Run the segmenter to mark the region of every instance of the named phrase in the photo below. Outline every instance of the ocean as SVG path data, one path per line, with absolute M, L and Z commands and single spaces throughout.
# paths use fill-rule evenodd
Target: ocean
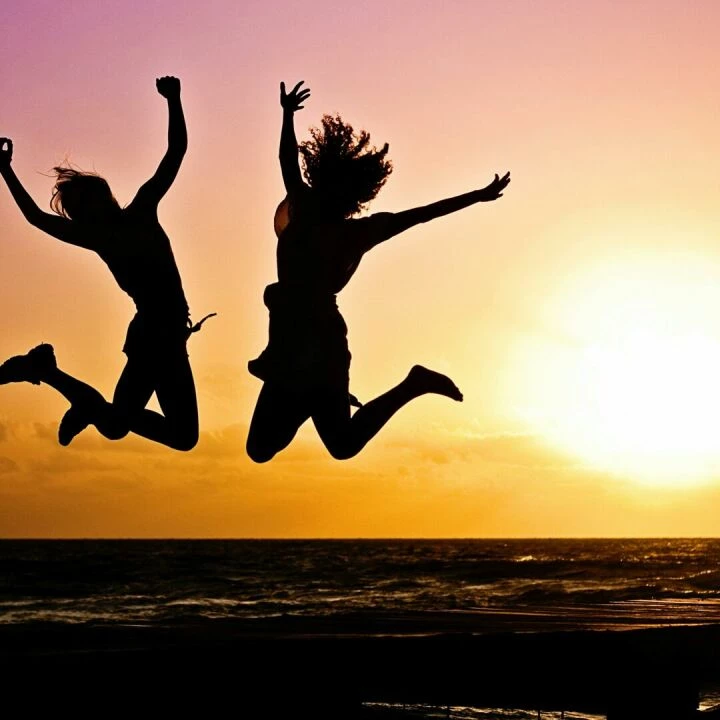
M 0 623 L 175 623 L 201 619 L 231 618 L 249 621 L 281 617 L 373 617 L 387 613 L 396 617 L 474 612 L 483 626 L 503 623 L 506 613 L 538 629 L 557 624 L 598 627 L 720 622 L 720 540 L 697 539 L 649 540 L 203 540 L 146 540 L 0 541 Z
M 407 634 L 452 631 L 458 618 L 474 632 L 530 632 L 573 629 L 609 630 L 720 623 L 720 539 L 537 540 L 34 540 L 0 540 L 0 625 L 147 625 L 169 627 L 229 620 L 253 628 L 287 627 L 345 633 Z M 490 709 L 455 708 L 451 717 L 532 717 L 518 710 L 515 715 Z M 717 695 L 708 694 L 702 702 L 707 706 L 720 701 Z

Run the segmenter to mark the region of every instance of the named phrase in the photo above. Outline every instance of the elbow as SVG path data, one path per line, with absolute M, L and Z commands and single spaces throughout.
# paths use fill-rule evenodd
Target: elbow
M 37 228 L 43 230 L 43 222 L 45 214 L 38 208 L 34 208 L 23 211 L 23 214 L 28 223 Z
M 176 157 L 180 157 L 184 156 L 188 148 L 188 136 L 186 132 L 179 130 L 176 132 L 171 132 L 168 137 L 168 153 Z
M 183 141 L 179 140 L 174 142 L 168 147 L 167 156 L 169 158 L 174 162 L 178 164 L 183 160 L 187 152 L 188 146 L 187 140 Z

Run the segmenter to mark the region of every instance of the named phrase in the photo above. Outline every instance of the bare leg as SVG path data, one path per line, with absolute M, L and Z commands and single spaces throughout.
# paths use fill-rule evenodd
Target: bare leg
M 194 382 L 187 354 L 180 347 L 175 355 L 166 354 L 163 363 L 147 363 L 140 359 L 128 360 L 115 391 L 113 403 L 108 403 L 99 392 L 89 385 L 57 368 L 54 352 L 50 345 L 45 344 L 35 348 L 25 355 L 11 358 L 0 366 L 0 383 L 19 382 L 45 383 L 59 392 L 72 404 L 60 423 L 59 440 L 62 445 L 68 445 L 77 434 L 92 423 L 107 439 L 121 439 L 131 431 L 177 450 L 189 450 L 196 445 L 199 433 L 197 403 Z M 153 393 L 157 393 L 163 414 L 144 409 Z
M 199 434 L 198 411 L 195 387 L 189 360 L 182 348 L 174 357 L 166 357 L 162 363 L 149 365 L 138 359 L 129 359 L 115 390 L 113 404 L 115 410 L 125 421 L 133 433 L 177 450 L 190 451 L 197 443 Z M 154 392 L 156 392 L 163 414 L 144 408 Z
M 246 447 L 249 458 L 258 463 L 267 462 L 283 449 L 289 445 L 300 427 L 310 416 L 310 409 L 301 397 L 295 397 L 286 388 L 279 388 L 271 383 L 266 382 L 260 392 L 251 421 Z
M 30 382 L 36 384 L 43 382 L 58 390 L 71 404 L 71 408 L 64 417 L 59 429 L 59 439 L 62 445 L 67 445 L 77 433 L 84 429 L 89 424 L 96 421 L 103 434 L 112 439 L 123 437 L 127 432 L 127 427 L 118 426 L 111 406 L 95 389 L 58 369 L 53 348 L 48 344 L 41 344 L 24 355 L 11 357 L 0 366 L 0 384 L 11 382 Z
M 312 418 L 319 435 L 332 456 L 337 459 L 348 459 L 358 454 L 400 408 L 412 400 L 424 394 L 430 393 L 443 395 L 458 401 L 462 401 L 462 394 L 450 379 L 446 376 L 416 365 L 402 382 L 382 395 L 366 404 L 358 410 L 350 418 L 350 409 L 346 392 L 323 398 L 318 398 L 318 402 L 314 404 Z
M 71 403 L 71 407 L 61 421 L 59 429 L 59 442 L 64 446 L 68 445 L 77 434 L 91 424 L 95 425 L 100 433 L 107 438 L 112 440 L 121 439 L 129 433 L 129 427 L 125 419 L 118 413 L 111 403 L 107 402 L 99 392 L 89 385 L 58 369 L 54 369 L 43 377 L 43 382 L 57 390 Z

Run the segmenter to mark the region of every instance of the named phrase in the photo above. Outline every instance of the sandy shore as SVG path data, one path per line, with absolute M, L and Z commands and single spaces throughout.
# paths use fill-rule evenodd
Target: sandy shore
M 558 630 L 543 632 L 504 632 L 497 620 L 484 626 L 475 615 L 451 614 L 437 616 L 369 617 L 343 618 L 342 622 L 325 619 L 282 618 L 263 622 L 211 621 L 175 627 L 147 626 L 37 624 L 0 627 L 0 661 L 7 700 L 17 693 L 28 709 L 69 707 L 77 712 L 98 710 L 97 699 L 115 709 L 139 707 L 209 712 L 238 703 L 267 717 L 284 716 L 299 704 L 312 708 L 312 717 L 353 717 L 361 701 L 398 702 L 566 710 L 600 714 L 619 719 L 678 720 L 692 716 L 701 688 L 720 680 L 720 625 L 626 630 Z M 43 690 L 29 693 L 24 689 L 29 678 Z

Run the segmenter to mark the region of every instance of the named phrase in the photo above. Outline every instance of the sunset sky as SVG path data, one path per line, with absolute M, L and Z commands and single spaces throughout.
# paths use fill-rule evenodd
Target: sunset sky
M 196 450 L 183 455 L 135 437 L 111 444 L 90 428 L 67 449 L 56 444 L 57 423 L 68 405 L 51 388 L 20 384 L 0 387 L 0 537 L 364 537 L 655 536 L 720 534 L 720 135 L 720 4 L 712 0 L 560 1 L 396 0 L 280 2 L 251 0 L 149 0 L 145 2 L 28 0 L 9 4 L 3 15 L 0 133 L 15 140 L 14 168 L 38 203 L 48 208 L 52 166 L 65 159 L 106 176 L 122 205 L 153 172 L 166 146 L 167 111 L 153 81 L 166 73 L 181 77 L 190 146 L 179 178 L 160 206 L 194 317 L 218 313 L 189 344 L 199 395 L 202 435 Z M 313 94 L 295 120 L 300 140 L 325 112 L 337 112 L 380 145 L 388 141 L 395 170 L 370 212 L 400 210 L 486 185 L 497 171 L 513 173 L 504 198 L 406 232 L 368 255 L 338 302 L 350 328 L 351 390 L 365 402 L 397 383 L 415 362 L 449 374 L 465 394 L 464 404 L 427 396 L 406 407 L 356 459 L 341 463 L 330 458 L 308 423 L 292 446 L 267 465 L 254 465 L 244 454 L 245 435 L 260 384 L 245 368 L 265 345 L 268 319 L 261 292 L 275 277 L 273 210 L 284 194 L 276 155 L 280 128 L 279 84 L 303 79 Z M 4 186 L 0 190 L 1 359 L 51 341 L 61 367 L 110 395 L 126 359 L 121 350 L 133 306 L 96 255 L 49 238 L 27 225 Z

